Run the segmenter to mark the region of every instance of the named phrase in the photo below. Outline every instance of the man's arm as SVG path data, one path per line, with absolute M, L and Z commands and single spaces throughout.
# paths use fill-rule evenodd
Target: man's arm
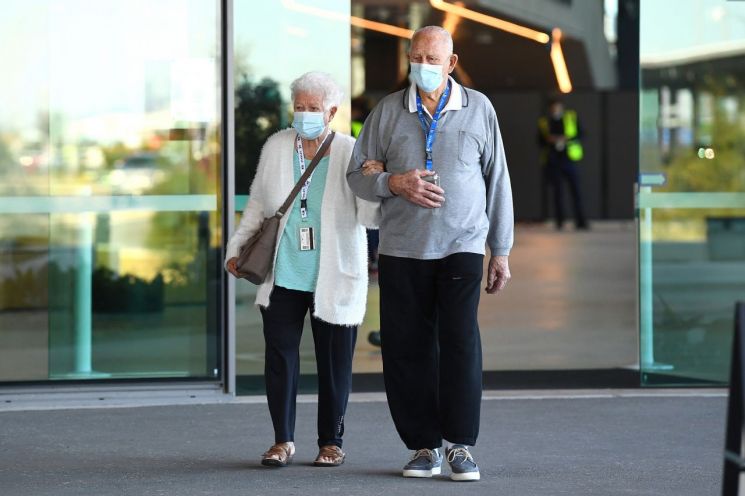
M 366 161 L 385 161 L 380 144 L 380 137 L 378 132 L 380 121 L 380 105 L 378 105 L 365 121 L 352 153 L 346 175 L 349 186 L 358 197 L 370 201 L 377 201 L 394 196 L 388 185 L 388 181 L 391 174 L 385 171 L 375 174 L 365 174 L 364 165 Z
M 482 165 L 486 188 L 486 211 L 490 225 L 487 241 L 491 254 L 488 270 L 486 292 L 492 294 L 498 292 L 504 287 L 511 277 L 508 261 L 508 256 L 512 247 L 514 238 L 514 218 L 511 187 L 503 145 L 496 115 L 492 110 L 489 119 L 490 129 L 485 152 L 482 158 Z
M 369 201 L 378 201 L 395 196 L 400 196 L 413 203 L 426 208 L 439 208 L 444 200 L 443 191 L 440 187 L 421 179 L 424 176 L 434 175 L 434 172 L 421 169 L 413 169 L 401 174 L 392 174 L 384 170 L 385 159 L 380 142 L 380 106 L 378 106 L 366 120 L 353 151 L 347 171 L 347 180 L 352 191 L 359 197 Z

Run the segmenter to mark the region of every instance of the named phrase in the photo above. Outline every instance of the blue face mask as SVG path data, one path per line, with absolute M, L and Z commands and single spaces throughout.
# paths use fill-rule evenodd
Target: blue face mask
M 410 80 L 416 84 L 421 89 L 425 92 L 430 93 L 437 89 L 441 84 L 443 79 L 442 70 L 443 66 L 419 63 L 411 63 Z
M 319 137 L 323 132 L 326 126 L 324 120 L 324 112 L 295 112 L 292 125 L 303 139 L 314 139 Z

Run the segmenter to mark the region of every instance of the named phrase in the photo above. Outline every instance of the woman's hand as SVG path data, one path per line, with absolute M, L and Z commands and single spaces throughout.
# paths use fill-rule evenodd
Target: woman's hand
M 366 160 L 363 164 L 362 169 L 362 173 L 364 176 L 368 176 L 381 173 L 385 171 L 385 166 L 383 162 L 375 160 Z
M 226 265 L 228 270 L 233 276 L 237 278 L 241 278 L 241 275 L 237 268 L 237 257 L 232 257 L 234 258 L 229 259 Z

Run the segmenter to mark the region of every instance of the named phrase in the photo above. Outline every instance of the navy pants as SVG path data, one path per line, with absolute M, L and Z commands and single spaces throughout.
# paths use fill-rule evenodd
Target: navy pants
M 576 227 L 582 228 L 586 227 L 587 223 L 584 211 L 580 189 L 580 179 L 577 165 L 567 158 L 563 159 L 551 160 L 547 163 L 545 171 L 547 181 L 553 192 L 555 222 L 557 227 L 561 228 L 565 221 L 563 193 L 563 188 L 565 181 L 568 186 L 574 211 Z
M 317 424 L 319 446 L 334 445 L 341 447 L 344 430 L 344 418 L 352 382 L 352 361 L 358 328 L 327 323 L 312 316 L 314 295 L 310 292 L 292 290 L 276 286 L 271 295 L 269 308 L 261 308 L 266 349 L 265 354 L 265 376 L 268 404 L 275 432 L 275 443 L 294 441 L 296 413 L 296 401 L 300 363 L 299 348 L 306 314 L 310 311 L 317 366 L 319 398 Z
M 482 383 L 482 354 L 477 315 L 483 272 L 483 254 L 458 253 L 439 260 L 421 260 L 380 255 L 379 260 L 379 273 L 382 351 L 386 392 L 393 421 L 402 440 L 409 449 L 436 448 L 442 445 L 443 438 L 455 444 L 475 445 L 479 429 Z

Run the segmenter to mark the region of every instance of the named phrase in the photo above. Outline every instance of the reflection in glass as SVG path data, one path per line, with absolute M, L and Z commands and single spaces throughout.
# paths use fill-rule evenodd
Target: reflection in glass
M 667 18 L 669 6 L 659 2 L 641 2 L 641 146 L 640 167 L 642 186 L 639 196 L 640 228 L 642 367 L 644 380 L 647 385 L 727 381 L 735 301 L 742 298 L 745 287 L 745 178 L 745 49 L 745 4 L 716 0 L 694 1 L 684 0 L 676 4 L 676 16 L 664 30 L 659 29 L 659 19 Z M 656 182 L 652 185 L 644 186 L 645 177 Z
M 0 28 L 0 60 L 15 76 L 0 80 L 0 104 L 4 115 L 0 127 L 0 228 L 4 234 L 0 250 L 0 381 L 61 379 L 181 377 L 218 378 L 218 324 L 220 221 L 217 198 L 220 172 L 219 2 L 178 0 L 88 2 L 81 0 L 21 2 L 4 2 Z
M 334 0 L 286 2 L 257 2 L 250 0 L 235 0 L 234 9 L 235 81 L 235 168 L 236 211 L 242 212 L 263 144 L 271 134 L 289 125 L 291 117 L 290 83 L 303 73 L 313 70 L 321 70 L 330 73 L 340 85 L 348 98 L 350 75 L 349 44 L 350 31 L 349 18 L 349 2 L 339 2 Z M 256 376 L 262 374 L 264 365 L 261 317 L 258 310 L 253 305 L 256 287 L 244 280 L 238 280 L 236 284 L 236 337 L 237 374 Z M 314 372 L 315 368 L 312 340 L 306 332 L 301 347 L 301 373 Z M 349 132 L 349 105 L 343 105 L 336 115 L 332 127 L 345 133 Z M 304 8 L 310 5 L 314 9 L 310 13 Z

